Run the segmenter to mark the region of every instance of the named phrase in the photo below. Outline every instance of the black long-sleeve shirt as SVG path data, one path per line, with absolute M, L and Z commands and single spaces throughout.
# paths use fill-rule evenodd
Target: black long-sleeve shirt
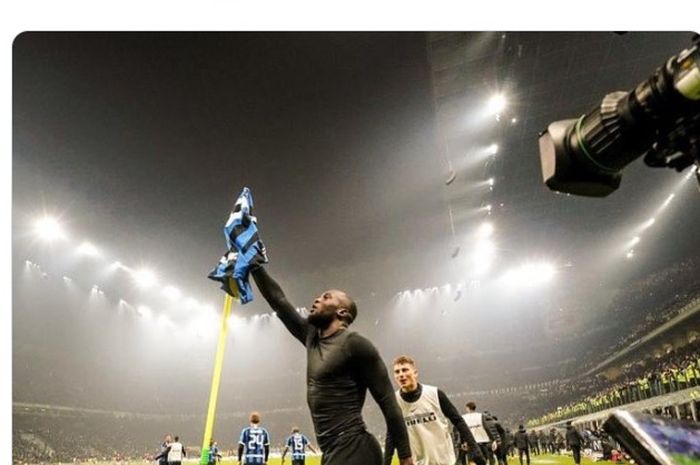
M 458 431 L 461 444 L 467 443 L 470 452 L 478 456 L 482 454 L 469 428 L 457 409 L 442 390 L 437 390 L 440 409 L 445 416 L 454 426 Z M 422 395 L 423 387 L 419 382 L 416 390 L 407 393 L 399 390 L 402 399 L 407 402 L 412 403 L 418 401 Z M 392 460 L 395 449 L 391 435 L 388 433 L 385 444 L 384 465 L 390 465 Z
M 514 440 L 515 446 L 519 449 L 529 449 L 531 446 L 530 439 L 526 431 L 519 429 L 514 436 Z
M 568 426 L 566 432 L 566 437 L 565 435 L 566 443 L 567 447 L 570 447 L 574 446 L 579 447 L 583 444 L 583 439 L 581 435 L 573 426 Z
M 361 414 L 368 388 L 386 419 L 387 431 L 394 439 L 400 459 L 411 456 L 407 431 L 384 364 L 376 349 L 369 340 L 354 332 L 341 330 L 325 338 L 320 337 L 319 331 L 297 312 L 295 308 L 286 298 L 281 288 L 269 275 L 261 265 L 251 271 L 260 292 L 292 335 L 307 348 L 307 399 L 320 449 L 324 452 L 333 449 L 342 436 L 364 433 L 367 429 Z

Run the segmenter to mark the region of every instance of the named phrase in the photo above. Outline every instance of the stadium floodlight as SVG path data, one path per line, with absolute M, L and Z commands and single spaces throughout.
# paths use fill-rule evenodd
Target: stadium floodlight
M 552 264 L 544 262 L 538 262 L 534 263 L 526 263 L 507 272 L 503 275 L 503 279 L 510 285 L 516 287 L 530 287 L 546 283 L 552 280 L 556 273 L 556 269 Z
M 93 257 L 98 257 L 100 254 L 97 248 L 91 243 L 86 241 L 84 242 L 77 248 L 77 252 L 82 255 Z
M 629 242 L 627 247 L 625 248 L 630 248 L 636 245 L 640 242 L 640 237 L 638 236 L 634 236 Z
M 481 239 L 485 239 L 490 237 L 493 234 L 494 228 L 491 222 L 483 222 L 479 227 L 477 231 L 477 237 Z
M 228 327 L 235 328 L 244 323 L 245 319 L 234 314 L 230 314 L 227 320 Z
M 626 254 L 626 258 L 629 259 L 633 258 L 634 256 L 634 250 L 629 250 Z
M 163 292 L 166 297 L 172 300 L 178 300 L 181 296 L 182 295 L 181 291 L 177 288 L 171 285 L 169 285 L 164 288 Z
M 123 266 L 120 261 L 115 261 L 110 265 L 109 270 L 112 271 L 123 268 Z
M 146 289 L 151 287 L 156 284 L 157 279 L 155 275 L 151 270 L 144 268 L 138 270 L 133 273 L 133 277 L 138 287 Z
M 58 220 L 50 216 L 44 216 L 36 221 L 34 230 L 36 235 L 41 239 L 50 242 L 56 240 L 65 238 L 65 233 Z
M 472 257 L 474 269 L 474 273 L 480 274 L 486 272 L 491 266 L 495 253 L 495 246 L 492 241 L 484 238 L 478 241 Z
M 489 145 L 487 149 L 487 153 L 490 155 L 496 155 L 498 152 L 499 148 L 498 144 L 494 143 L 490 145 Z
M 655 218 L 651 217 L 653 218 L 648 219 L 645 223 L 642 224 L 641 229 L 643 230 L 648 228 L 654 224 L 655 222 Z
M 673 193 L 669 195 L 669 196 L 664 202 L 661 207 L 661 209 L 663 209 L 667 207 L 673 199 L 675 196 L 675 194 Z
M 503 94 L 498 93 L 493 95 L 489 100 L 487 104 L 487 111 L 489 115 L 499 115 L 505 108 L 507 104 L 507 100 Z
M 495 179 L 492 177 L 488 179 L 487 182 L 490 187 L 493 187 L 495 183 Z
M 511 119 L 511 124 L 516 124 L 518 120 L 517 121 L 517 117 L 516 119 L 515 117 Z

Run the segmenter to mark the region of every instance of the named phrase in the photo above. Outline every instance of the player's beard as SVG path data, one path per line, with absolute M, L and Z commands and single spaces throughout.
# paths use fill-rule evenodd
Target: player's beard
M 322 330 L 327 328 L 330 325 L 334 318 L 335 311 L 316 311 L 313 313 L 308 315 L 308 322 L 317 328 Z

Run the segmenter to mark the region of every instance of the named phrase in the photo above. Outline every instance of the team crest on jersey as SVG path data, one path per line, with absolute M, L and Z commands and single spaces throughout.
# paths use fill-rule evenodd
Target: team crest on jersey
M 411 426 L 421 424 L 437 421 L 437 416 L 435 412 L 428 412 L 426 413 L 421 413 L 408 416 L 404 418 L 405 422 L 407 426 Z

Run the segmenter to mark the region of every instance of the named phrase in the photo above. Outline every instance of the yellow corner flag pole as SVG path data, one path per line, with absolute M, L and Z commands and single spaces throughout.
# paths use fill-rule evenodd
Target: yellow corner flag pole
M 225 348 L 228 328 L 228 319 L 231 312 L 232 298 L 229 294 L 225 294 L 224 306 L 221 325 L 218 339 L 216 355 L 211 387 L 206 423 L 201 455 L 200 462 L 203 465 L 207 464 L 209 452 L 209 445 L 212 435 L 215 417 L 217 401 Z

